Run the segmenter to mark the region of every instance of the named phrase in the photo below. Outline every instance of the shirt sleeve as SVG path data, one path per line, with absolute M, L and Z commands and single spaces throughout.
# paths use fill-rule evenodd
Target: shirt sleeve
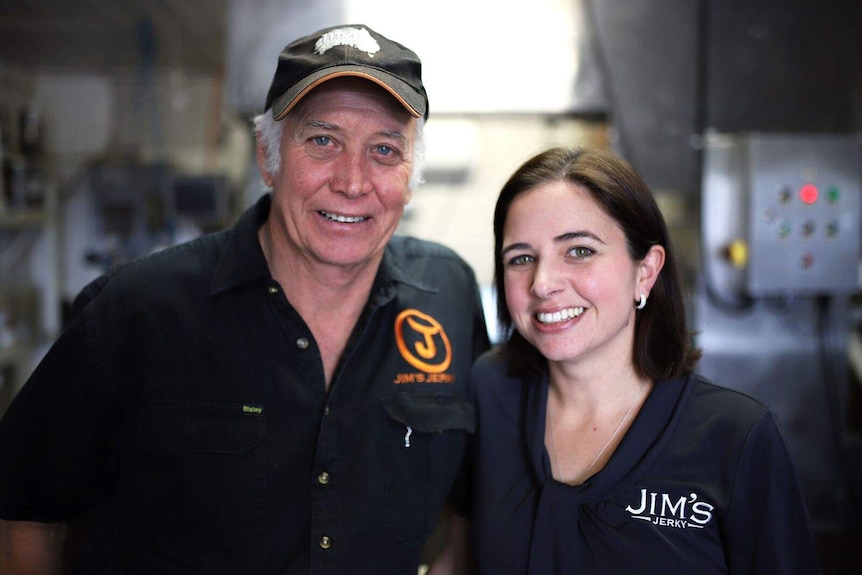
M 768 573 L 780 575 L 820 573 L 806 508 L 800 484 L 783 436 L 771 411 L 766 410 L 754 424 L 741 451 L 735 475 L 731 502 L 722 528 L 729 570 L 733 575 Z
M 471 499 L 473 474 L 472 447 L 472 435 L 463 456 L 460 467 L 448 499 L 449 504 L 454 512 L 465 519 L 471 517 L 472 497 Z M 481 355 L 490 348 L 490 341 L 479 291 L 475 287 L 474 292 L 473 336 L 472 349 L 472 360 L 474 361 Z M 467 396 L 474 408 L 475 415 L 475 401 L 472 377 L 468 385 Z
M 93 505 L 104 491 L 111 477 L 112 459 L 109 443 L 116 433 L 108 429 L 115 413 L 98 384 L 98 364 L 94 350 L 94 334 L 92 309 L 90 305 L 78 315 L 50 349 L 9 407 L 0 424 L 0 515 L 4 519 L 50 522 L 72 520 Z

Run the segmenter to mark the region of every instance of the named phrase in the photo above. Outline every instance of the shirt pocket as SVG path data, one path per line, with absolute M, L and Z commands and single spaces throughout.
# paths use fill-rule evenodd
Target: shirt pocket
M 265 451 L 262 446 L 266 433 L 265 408 L 258 404 L 149 400 L 143 405 L 138 417 L 136 429 L 137 453 L 128 467 L 133 470 L 124 483 L 131 488 L 130 505 L 134 507 L 140 528 L 165 540 L 174 549 L 185 547 L 192 551 L 219 554 L 246 553 L 255 539 L 262 540 L 265 536 L 267 501 Z
M 450 392 L 420 391 L 409 389 L 401 389 L 381 397 L 385 415 L 384 439 L 385 443 L 385 527 L 397 541 L 413 540 L 427 535 L 451 488 L 462 460 L 468 437 L 475 430 L 475 412 L 472 404 L 462 396 Z
M 143 406 L 138 423 L 138 442 L 146 451 L 168 453 L 206 453 L 243 454 L 248 452 L 259 444 L 265 436 L 265 418 L 262 405 L 254 404 L 176 401 L 150 401 Z

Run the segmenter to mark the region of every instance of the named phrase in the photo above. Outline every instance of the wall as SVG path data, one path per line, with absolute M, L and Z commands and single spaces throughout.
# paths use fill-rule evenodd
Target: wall
M 322 28 L 339 24 L 365 25 L 413 49 L 423 61 L 423 81 L 429 95 L 432 113 L 559 113 L 600 109 L 603 104 L 603 93 L 590 46 L 589 25 L 580 0 L 533 0 L 528 3 L 516 0 L 438 0 L 421 3 L 409 0 L 399 5 L 351 0 L 321 0 L 311 3 L 300 0 L 232 0 L 228 22 L 228 100 L 232 108 L 247 114 L 260 112 L 274 71 L 278 54 L 288 42 Z
M 0 256 L 4 275 L 26 285 L 35 286 L 39 295 L 38 331 L 41 342 L 50 342 L 63 326 L 63 305 L 69 303 L 81 288 L 105 270 L 104 263 L 88 261 L 89 254 L 109 251 L 116 238 L 105 232 L 94 200 L 92 176 L 94 166 L 144 166 L 165 163 L 178 173 L 222 173 L 237 186 L 243 185 L 251 158 L 250 122 L 225 111 L 220 75 L 190 75 L 168 69 L 144 77 L 134 70 L 79 73 L 54 70 L 27 71 L 0 65 L 0 108 L 15 112 L 29 105 L 40 112 L 43 127 L 44 171 L 50 193 L 49 210 L 35 225 L 17 228 L 14 232 L 0 229 L 3 244 Z M 44 349 L 37 345 L 32 363 L 37 361 Z
M 223 107 L 220 78 L 208 76 L 186 76 L 176 71 L 168 71 L 152 79 L 142 79 L 133 73 L 105 75 L 40 74 L 36 79 L 35 101 L 45 111 L 47 148 L 59 189 L 62 216 L 63 270 L 59 291 L 63 299 L 70 300 L 89 281 L 104 270 L 100 265 L 85 261 L 86 252 L 107 249 L 107 245 L 116 240 L 101 230 L 87 170 L 97 165 L 147 166 L 166 162 L 175 170 L 182 173 L 221 172 L 240 184 L 248 167 L 250 124 L 225 112 Z
M 551 145 L 606 144 L 605 124 L 569 118 L 550 119 L 542 115 L 508 116 L 504 115 L 454 116 L 430 118 L 427 127 L 427 157 L 426 180 L 415 193 L 399 231 L 446 244 L 456 249 L 474 267 L 480 285 L 491 286 L 493 275 L 493 243 L 492 220 L 497 193 L 515 168 L 528 158 Z
M 426 182 L 415 193 L 399 232 L 439 241 L 458 250 L 474 268 L 481 285 L 490 286 L 493 272 L 491 219 L 496 196 L 503 182 L 520 163 L 550 144 L 609 143 L 602 116 L 604 91 L 596 68 L 583 1 L 540 0 L 526 4 L 509 0 L 483 0 L 467 3 L 455 0 L 409 5 L 414 9 L 393 10 L 391 5 L 349 0 L 313 2 L 270 0 L 241 0 L 230 4 L 227 96 L 230 106 L 246 114 L 260 113 L 280 51 L 289 41 L 324 27 L 343 23 L 364 24 L 413 49 L 423 61 L 423 81 L 430 99 L 430 117 L 427 124 Z M 260 183 L 254 179 L 250 187 L 259 193 Z

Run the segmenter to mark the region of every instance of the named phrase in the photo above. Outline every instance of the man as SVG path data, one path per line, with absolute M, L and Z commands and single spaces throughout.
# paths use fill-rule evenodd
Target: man
M 266 103 L 267 116 L 257 118 L 258 156 L 264 181 L 273 188 L 231 228 L 116 269 L 84 290 L 75 305 L 78 313 L 0 421 L 0 557 L 0 572 L 34 572 L 59 566 L 64 524 L 88 512 L 90 529 L 80 551 L 81 573 L 333 573 L 415 574 L 420 552 L 456 482 L 468 435 L 475 425 L 467 387 L 471 362 L 488 344 L 473 271 L 448 248 L 393 234 L 418 179 L 422 126 L 429 109 L 416 54 L 362 25 L 326 29 L 288 45 L 282 53 Z

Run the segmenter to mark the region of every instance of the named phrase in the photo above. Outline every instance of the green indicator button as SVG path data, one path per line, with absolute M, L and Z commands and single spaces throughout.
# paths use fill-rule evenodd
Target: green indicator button
M 840 191 L 837 186 L 830 186 L 827 191 L 827 196 L 828 202 L 834 204 L 839 202 L 840 198 Z

